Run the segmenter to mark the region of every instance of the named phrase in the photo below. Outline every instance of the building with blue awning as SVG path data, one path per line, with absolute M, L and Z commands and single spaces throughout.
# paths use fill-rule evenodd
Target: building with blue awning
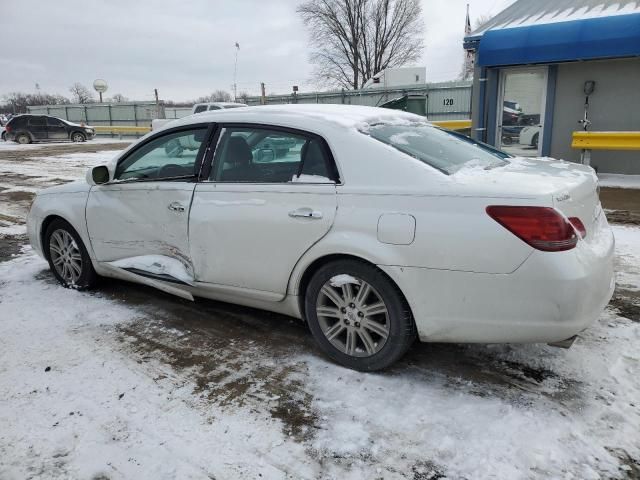
M 472 101 L 472 134 L 475 138 L 518 155 L 529 156 L 551 156 L 579 162 L 581 152 L 571 148 L 572 132 L 583 129 L 586 122 L 588 130 L 603 131 L 640 131 L 640 1 L 587 0 L 582 2 L 570 0 L 519 0 L 464 38 L 464 47 L 475 54 L 474 79 Z M 594 151 L 590 163 L 601 172 L 640 174 L 640 151 Z

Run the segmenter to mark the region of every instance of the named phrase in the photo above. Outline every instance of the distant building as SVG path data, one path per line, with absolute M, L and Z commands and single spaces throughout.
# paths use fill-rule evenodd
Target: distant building
M 571 148 L 572 132 L 583 128 L 579 122 L 584 116 L 586 102 L 592 131 L 640 131 L 640 2 L 620 0 L 520 0 L 465 37 L 464 48 L 475 56 L 474 79 L 472 101 L 472 135 L 477 139 L 520 155 L 546 155 L 579 162 L 580 152 Z M 593 151 L 592 165 L 603 172 L 640 174 L 640 152 Z
M 376 74 L 364 84 L 362 88 L 374 87 L 383 87 L 388 88 L 400 86 L 423 85 L 426 83 L 426 67 L 403 67 L 399 68 L 388 68 Z

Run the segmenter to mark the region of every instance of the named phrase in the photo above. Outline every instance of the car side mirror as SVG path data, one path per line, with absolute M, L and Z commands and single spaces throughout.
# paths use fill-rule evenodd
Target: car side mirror
M 106 165 L 101 165 L 91 168 L 91 177 L 94 184 L 99 185 L 104 184 L 109 182 L 110 178 L 109 171 Z

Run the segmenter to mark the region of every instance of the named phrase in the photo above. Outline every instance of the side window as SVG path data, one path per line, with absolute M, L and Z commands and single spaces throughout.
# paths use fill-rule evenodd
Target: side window
M 207 110 L 207 105 L 200 105 L 196 107 L 194 111 L 194 114 L 202 112 Z
M 36 116 L 34 117 L 30 117 L 28 123 L 31 126 L 44 126 L 45 124 L 45 118 L 43 117 Z
M 196 175 L 196 164 L 201 155 L 202 146 L 206 142 L 207 128 L 192 129 L 167 134 L 152 140 L 123 159 L 116 167 L 115 180 L 147 180 L 191 177 Z
M 221 182 L 278 183 L 303 182 L 310 183 L 334 183 L 336 176 L 333 172 L 332 163 L 320 139 L 314 136 L 271 129 L 251 127 L 244 128 L 235 127 L 222 129 L 214 160 L 214 166 L 209 180 Z
M 46 121 L 48 126 L 59 127 L 64 125 L 62 121 L 56 118 L 51 117 L 47 117 Z
M 215 105 L 211 105 L 210 107 L 209 105 L 209 110 L 215 110 L 220 109 L 220 107 Z

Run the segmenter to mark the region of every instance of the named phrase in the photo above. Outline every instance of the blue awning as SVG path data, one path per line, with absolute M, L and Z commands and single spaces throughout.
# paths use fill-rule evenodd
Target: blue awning
M 480 40 L 478 64 L 484 67 L 562 62 L 569 61 L 640 56 L 640 14 L 630 14 L 510 28 L 486 31 Z

